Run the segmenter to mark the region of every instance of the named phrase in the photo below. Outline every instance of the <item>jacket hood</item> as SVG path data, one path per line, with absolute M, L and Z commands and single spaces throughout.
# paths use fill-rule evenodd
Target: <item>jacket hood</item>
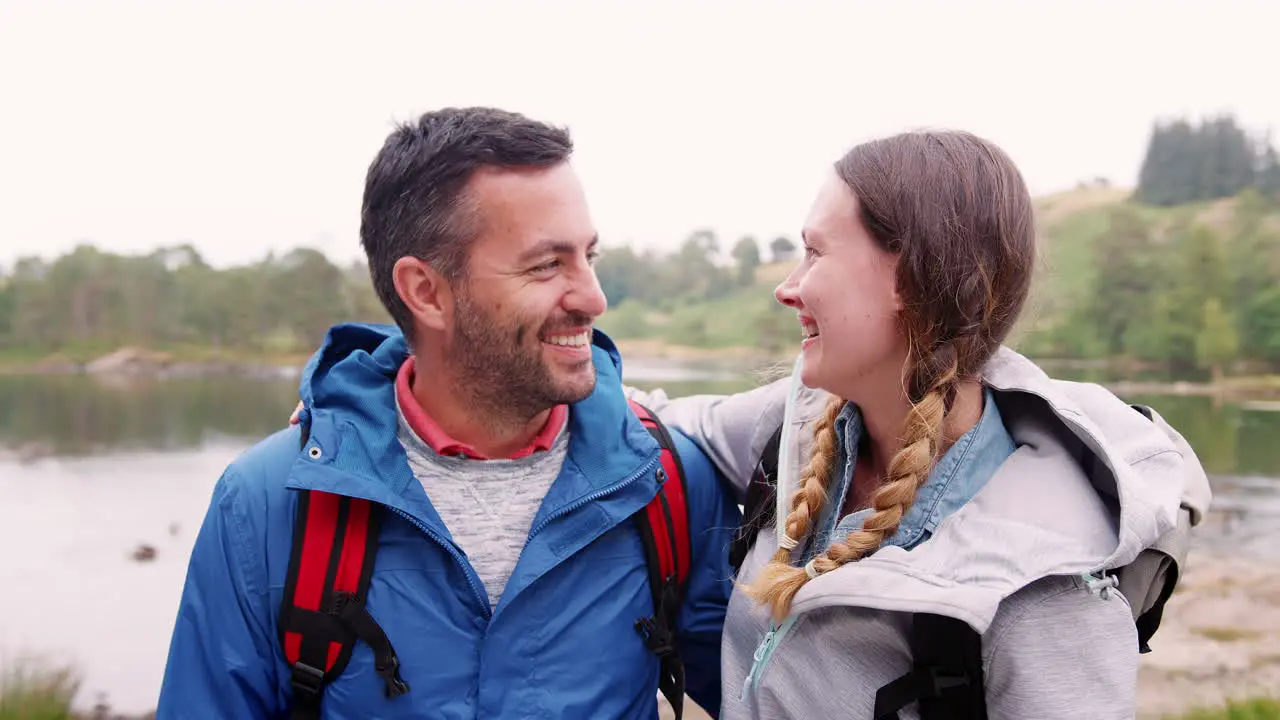
M 894 545 L 812 580 L 794 597 L 793 614 L 838 604 L 911 612 L 932 612 L 956 617 L 985 632 L 1001 600 L 1041 578 L 1060 575 L 1089 576 L 1131 563 L 1141 552 L 1177 532 L 1181 507 L 1192 524 L 1199 521 L 1209 502 L 1209 484 L 1200 463 L 1185 440 L 1156 415 L 1149 417 L 1097 385 L 1049 379 L 1035 364 L 1010 349 L 1002 348 L 984 369 L 983 380 L 992 390 L 1007 427 L 1018 448 L 973 499 L 940 523 L 933 537 L 908 551 Z M 798 386 L 789 400 L 786 426 L 795 431 L 820 413 L 828 395 Z M 792 441 L 793 451 L 780 466 L 779 486 L 792 489 L 807 449 Z M 778 544 L 762 534 L 756 551 L 771 554 Z M 811 433 L 793 432 L 803 439 Z
M 305 408 L 298 418 L 308 437 L 302 456 L 309 458 L 306 471 L 294 474 L 290 486 L 324 490 L 365 498 L 400 508 L 431 520 L 435 516 L 410 469 L 398 436 L 394 377 L 411 352 L 397 326 L 355 323 L 335 325 L 304 369 L 298 389 Z M 555 486 L 558 493 L 587 492 L 616 474 L 638 470 L 657 455 L 656 443 L 628 407 L 620 387 L 621 359 L 612 340 L 597 330 L 593 336 L 593 358 L 597 385 L 588 397 L 573 405 L 569 421 L 570 451 L 578 465 L 592 472 L 583 475 L 581 488 Z

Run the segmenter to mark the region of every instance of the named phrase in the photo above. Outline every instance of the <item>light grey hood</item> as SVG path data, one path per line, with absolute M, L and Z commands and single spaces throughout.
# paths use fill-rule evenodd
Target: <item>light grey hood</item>
M 1201 465 L 1183 438 L 1157 417 L 1152 420 L 1098 385 L 1053 380 L 1023 356 L 1007 348 L 1000 350 L 984 370 L 983 380 L 992 390 L 1017 449 L 973 499 L 940 523 L 932 538 L 910 550 L 887 545 L 870 556 L 810 581 L 794 598 L 794 614 L 838 604 L 885 610 L 945 614 L 965 621 L 980 631 L 986 630 L 1003 599 L 1041 578 L 1058 575 L 1081 576 L 1128 565 L 1142 552 L 1177 531 L 1180 507 L 1187 506 L 1191 523 L 1197 522 L 1209 503 L 1209 486 Z M 787 472 L 780 468 L 780 486 L 793 487 L 813 432 L 807 428 L 827 403 L 827 393 L 798 387 L 787 410 L 787 422 L 795 429 Z M 776 540 L 763 533 L 757 541 L 776 549 Z M 786 488 L 778 495 L 790 498 Z
M 972 500 L 940 524 L 932 540 L 908 551 L 894 546 L 809 582 L 796 598 L 796 611 L 834 604 L 854 604 L 885 609 L 945 611 L 980 628 L 987 626 L 1001 598 L 1046 575 L 1075 575 L 1127 565 L 1147 547 L 1161 550 L 1170 563 L 1181 563 L 1189 530 L 1209 508 L 1209 483 L 1197 457 L 1187 442 L 1154 411 L 1150 419 L 1099 385 L 1050 379 L 1039 367 L 1010 348 L 1001 348 L 984 368 L 983 380 L 993 391 L 1007 428 L 1020 448 Z M 812 442 L 812 425 L 824 410 L 829 394 L 800 384 L 798 360 L 791 376 L 748 392 L 729 396 L 694 396 L 670 399 L 664 393 L 629 390 L 631 396 L 652 408 L 665 422 L 684 431 L 702 447 L 742 495 L 768 438 L 784 423 L 786 442 L 780 453 L 780 498 L 788 498 Z M 757 544 L 777 548 L 773 533 L 762 533 Z

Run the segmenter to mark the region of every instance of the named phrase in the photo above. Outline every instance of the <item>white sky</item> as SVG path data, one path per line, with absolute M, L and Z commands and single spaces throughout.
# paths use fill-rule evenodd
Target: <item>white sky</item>
M 1251 129 L 1280 128 L 1280 67 L 1276 47 L 1280 1 L 890 2 L 613 1 L 509 2 L 69 2 L 0 0 L 0 266 L 25 253 L 52 257 L 85 240 L 124 253 L 190 240 L 215 265 L 255 261 L 269 250 L 313 245 L 341 262 L 359 255 L 358 215 L 365 168 L 395 121 L 444 105 L 491 104 L 570 126 L 578 147 L 576 161 L 605 241 L 671 246 L 697 227 L 712 226 L 727 246 L 742 234 L 795 236 L 823 171 L 849 144 L 919 125 L 962 127 L 990 137 L 1011 153 L 1038 195 L 1099 175 L 1132 184 L 1154 118 L 1232 110 Z

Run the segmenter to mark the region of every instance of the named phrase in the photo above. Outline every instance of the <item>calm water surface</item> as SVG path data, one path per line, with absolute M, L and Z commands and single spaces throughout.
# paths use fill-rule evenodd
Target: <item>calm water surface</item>
M 214 378 L 159 381 L 105 382 L 86 377 L 7 377 L 0 377 L 0 548 L 0 587 L 0 666 L 26 654 L 79 665 L 85 676 L 80 704 L 89 705 L 104 697 L 119 711 L 146 711 L 154 706 L 189 553 L 213 485 L 224 467 L 255 440 L 282 427 L 296 402 L 296 381 Z M 1215 509 L 1200 538 L 1203 546 L 1258 556 L 1280 557 L 1280 413 L 1192 397 L 1131 397 L 1154 406 L 1185 434 L 1214 477 Z M 741 390 L 755 384 L 747 376 L 635 363 L 628 365 L 629 380 L 641 387 L 663 386 L 672 395 Z M 155 548 L 154 560 L 138 563 L 132 556 L 141 543 Z

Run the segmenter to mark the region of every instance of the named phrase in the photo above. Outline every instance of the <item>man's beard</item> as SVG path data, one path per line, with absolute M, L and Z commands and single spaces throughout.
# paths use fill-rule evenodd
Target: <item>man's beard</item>
M 524 422 L 535 415 L 557 405 L 579 402 L 592 393 L 595 383 L 594 372 L 585 373 L 587 379 L 559 380 L 544 356 L 540 335 L 545 328 L 567 333 L 591 328 L 591 317 L 579 314 L 571 314 L 553 321 L 540 322 L 520 316 L 506 325 L 464 297 L 459 299 L 454 311 L 455 333 L 449 355 L 460 390 L 497 423 L 506 421 Z M 591 359 L 586 359 L 587 370 L 591 370 Z

